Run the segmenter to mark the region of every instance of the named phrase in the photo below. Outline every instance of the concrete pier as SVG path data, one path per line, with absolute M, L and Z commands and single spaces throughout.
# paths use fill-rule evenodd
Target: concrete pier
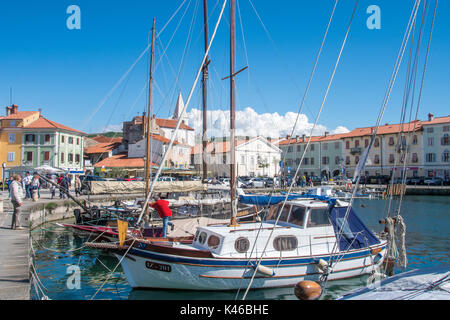
M 29 260 L 29 253 L 30 233 L 28 229 L 22 230 L 13 230 L 9 229 L 10 217 L 3 217 L 2 226 L 0 229 L 0 300 L 30 300 Z M 4 212 L 1 216 L 5 216 Z M 6 229 L 4 226 L 6 222 Z

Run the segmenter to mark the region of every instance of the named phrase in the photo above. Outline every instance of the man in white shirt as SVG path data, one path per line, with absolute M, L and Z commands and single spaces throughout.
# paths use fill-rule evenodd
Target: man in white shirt
M 21 176 L 17 174 L 13 175 L 13 179 L 14 179 L 10 186 L 11 194 L 11 200 L 14 209 L 12 218 L 11 229 L 15 230 L 18 218 L 20 216 L 21 212 L 21 208 L 23 201 L 23 190 L 21 182 Z
M 29 172 L 26 172 L 25 176 L 22 181 L 23 183 L 23 187 L 25 190 L 25 198 L 27 199 L 31 199 L 31 192 L 30 187 L 31 189 L 31 183 L 33 178 L 30 174 Z

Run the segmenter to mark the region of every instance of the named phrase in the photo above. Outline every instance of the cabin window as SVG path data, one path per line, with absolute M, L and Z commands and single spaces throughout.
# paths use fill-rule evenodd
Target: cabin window
M 219 248 L 218 247 L 220 243 L 220 238 L 214 235 L 210 235 L 207 242 L 209 247 L 213 249 Z
M 298 207 L 294 209 L 293 210 L 289 219 L 289 223 L 290 223 L 303 227 L 304 218 L 305 212 L 305 207 Z
M 207 238 L 207 236 L 206 232 L 202 232 L 199 234 L 198 241 L 200 244 L 204 244 Z
M 308 220 L 307 227 L 318 227 L 329 226 L 330 224 L 329 218 L 328 216 L 328 212 L 327 208 L 320 208 L 316 209 L 311 209 L 310 214 Z
M 194 242 L 198 240 L 199 233 L 198 229 L 194 237 Z
M 289 212 L 291 208 L 291 206 L 290 205 L 286 205 L 281 212 L 281 214 L 279 216 L 279 221 L 287 221 L 287 219 Z
M 273 244 L 275 250 L 280 251 L 290 251 L 295 250 L 298 246 L 298 242 L 297 237 L 290 235 L 286 236 L 279 236 L 274 239 Z
M 249 240 L 245 237 L 239 237 L 235 242 L 235 248 L 238 253 L 243 253 L 247 252 L 250 246 L 250 244 Z

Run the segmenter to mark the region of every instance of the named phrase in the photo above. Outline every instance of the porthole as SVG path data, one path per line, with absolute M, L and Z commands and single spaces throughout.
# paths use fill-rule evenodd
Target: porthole
M 209 247 L 213 249 L 215 249 L 219 247 L 220 243 L 220 238 L 214 235 L 210 235 L 207 242 Z
M 238 253 L 243 253 L 247 252 L 250 246 L 250 244 L 249 240 L 245 237 L 239 237 L 235 242 L 235 248 Z
M 280 251 L 290 251 L 295 250 L 298 246 L 298 242 L 297 237 L 290 235 L 286 236 L 280 236 L 276 237 L 273 241 L 273 246 L 275 250 Z

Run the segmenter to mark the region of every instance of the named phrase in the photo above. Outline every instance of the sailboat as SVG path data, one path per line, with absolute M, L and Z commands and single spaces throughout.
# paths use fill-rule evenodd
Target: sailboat
M 256 204 L 267 204 L 271 206 L 263 222 L 237 223 L 237 213 L 236 174 L 234 164 L 234 116 L 235 112 L 234 77 L 238 73 L 234 72 L 235 0 L 230 0 L 230 136 L 231 144 L 230 187 L 232 207 L 231 222 L 216 225 L 198 226 L 191 243 L 175 238 L 168 242 L 154 242 L 138 238 L 129 238 L 121 245 L 110 244 L 106 247 L 98 244 L 86 244 L 92 247 L 103 248 L 115 254 L 121 264 L 129 284 L 134 288 L 154 288 L 200 290 L 237 290 L 247 286 L 254 289 L 292 286 L 302 280 L 317 280 L 326 275 L 329 280 L 337 280 L 372 273 L 384 262 L 387 241 L 378 237 L 365 226 L 348 203 L 328 197 L 308 195 L 305 199 L 302 195 L 258 198 Z M 245 196 L 240 196 L 241 203 L 247 201 Z

